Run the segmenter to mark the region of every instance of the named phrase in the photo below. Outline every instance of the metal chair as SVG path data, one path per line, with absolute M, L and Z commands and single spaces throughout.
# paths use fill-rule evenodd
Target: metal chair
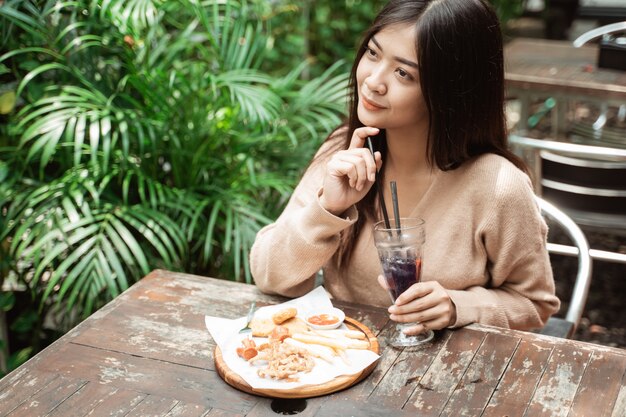
M 565 338 L 571 338 L 575 332 L 580 322 L 587 298 L 591 281 L 592 263 L 589 245 L 584 234 L 574 221 L 565 213 L 555 206 L 540 197 L 536 197 L 543 216 L 551 219 L 562 228 L 573 242 L 578 253 L 578 271 L 571 298 L 565 318 L 551 317 L 539 333 L 547 335 Z M 548 242 L 547 249 L 552 254 L 571 255 L 572 247 Z
M 509 138 L 510 148 L 528 164 L 531 170 L 536 194 L 556 203 L 560 207 L 580 226 L 588 230 L 615 233 L 626 235 L 626 190 L 622 185 L 624 181 L 623 170 L 626 170 L 626 149 L 560 142 L 549 138 L 541 139 L 528 138 L 512 134 Z M 591 249 L 590 253 L 593 259 L 626 264 L 626 254 Z M 556 160 L 549 155 L 560 155 L 558 164 L 547 159 Z M 544 173 L 544 167 L 549 169 Z

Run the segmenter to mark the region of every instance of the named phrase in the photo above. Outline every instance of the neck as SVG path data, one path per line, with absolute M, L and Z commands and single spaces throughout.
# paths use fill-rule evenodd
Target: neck
M 386 130 L 388 154 L 386 160 L 386 169 L 393 172 L 397 175 L 403 177 L 409 177 L 423 174 L 433 170 L 429 163 L 427 153 L 427 147 L 428 129 L 421 129 L 417 132 L 414 127 L 410 131 L 392 130 Z

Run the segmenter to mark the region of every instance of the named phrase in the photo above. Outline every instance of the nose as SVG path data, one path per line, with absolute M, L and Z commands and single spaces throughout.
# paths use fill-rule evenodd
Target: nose
M 386 84 L 382 75 L 381 71 L 374 70 L 365 78 L 364 83 L 367 88 L 370 92 L 375 93 L 381 95 L 385 94 L 387 90 Z

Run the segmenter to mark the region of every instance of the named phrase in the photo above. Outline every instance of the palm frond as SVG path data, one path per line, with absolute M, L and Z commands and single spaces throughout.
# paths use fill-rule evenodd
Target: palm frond
M 20 9 L 28 6 L 25 2 L 16 0 L 8 0 L 0 4 L 0 27 L 5 27 L 11 24 L 17 26 L 32 35 L 36 39 L 45 39 L 46 28 L 41 22 L 28 13 L 26 13 Z M 9 33 L 3 33 L 3 44 L 5 41 L 5 36 L 9 36 Z
M 15 192 L 7 211 L 13 220 L 5 234 L 15 236 L 8 252 L 24 267 L 32 266 L 33 273 L 29 285 L 36 286 L 39 282 L 44 286 L 43 301 L 52 297 L 69 308 L 76 307 L 74 303 L 86 301 L 88 294 L 98 294 L 102 297 L 114 297 L 151 269 L 158 266 L 177 270 L 188 255 L 187 240 L 178 222 L 170 218 L 170 213 L 180 219 L 193 213 L 190 205 L 182 201 L 179 192 L 168 188 L 137 172 L 134 177 L 140 179 L 148 191 L 143 195 L 135 195 L 137 203 L 125 204 L 120 200 L 109 200 L 111 187 L 118 187 L 112 181 L 120 178 L 116 173 L 121 168 L 115 165 L 110 172 L 88 171 L 86 167 L 76 168 L 51 184 L 24 188 L 22 192 Z M 158 264 L 151 263 L 155 258 L 156 253 L 160 259 Z
M 153 130 L 153 121 L 143 118 L 138 118 L 134 111 L 116 107 L 110 98 L 106 97 L 99 92 L 76 86 L 64 86 L 55 91 L 54 95 L 43 98 L 28 106 L 20 113 L 21 119 L 16 126 L 17 131 L 21 131 L 20 148 L 28 148 L 27 162 L 38 156 L 40 169 L 44 169 L 61 147 L 60 142 L 65 142 L 69 160 L 75 167 L 84 162 L 84 157 L 88 155 L 93 166 L 101 164 L 104 170 L 108 167 L 118 144 L 118 149 L 127 153 L 133 148 L 142 153 L 145 143 L 145 134 Z M 131 133 L 137 138 L 135 142 L 131 142 Z M 117 140 L 121 136 L 121 143 Z
M 145 29 L 155 25 L 159 17 L 159 8 L 164 1 L 150 0 L 105 0 L 100 2 L 99 9 L 100 16 L 103 20 L 113 22 L 118 28 L 121 33 L 130 33 L 139 34 Z
M 273 219 L 287 200 L 302 168 L 321 139 L 339 123 L 344 104 L 346 75 L 336 65 L 321 76 L 305 82 L 301 76 L 311 63 L 304 61 L 283 76 L 284 69 L 273 68 L 271 73 L 260 70 L 269 45 L 266 19 L 259 11 L 268 7 L 257 2 L 229 0 L 154 0 L 28 1 L 4 1 L 0 14 L 2 36 L 14 33 L 31 40 L 25 47 L 11 38 L 9 51 L 0 58 L 0 71 L 13 78 L 19 92 L 18 112 L 10 115 L 2 155 L 12 155 L 3 161 L 11 179 L 0 184 L 0 239 L 12 242 L 6 250 L 13 268 L 42 296 L 43 303 L 55 302 L 87 313 L 115 295 L 153 268 L 160 267 L 251 282 L 247 254 L 259 229 Z
M 241 69 L 224 72 L 215 77 L 216 86 L 227 90 L 233 103 L 238 104 L 245 116 L 250 118 L 252 122 L 269 122 L 277 117 L 282 104 L 280 97 L 266 87 L 271 83 L 272 79 L 266 75 L 254 70 L 245 70 Z

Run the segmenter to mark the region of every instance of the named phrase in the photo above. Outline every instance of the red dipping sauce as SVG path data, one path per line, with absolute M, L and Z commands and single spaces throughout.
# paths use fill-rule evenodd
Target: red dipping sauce
M 321 314 L 317 315 L 311 316 L 307 319 L 311 324 L 320 326 L 331 325 L 337 323 L 339 320 L 336 316 L 328 314 Z

